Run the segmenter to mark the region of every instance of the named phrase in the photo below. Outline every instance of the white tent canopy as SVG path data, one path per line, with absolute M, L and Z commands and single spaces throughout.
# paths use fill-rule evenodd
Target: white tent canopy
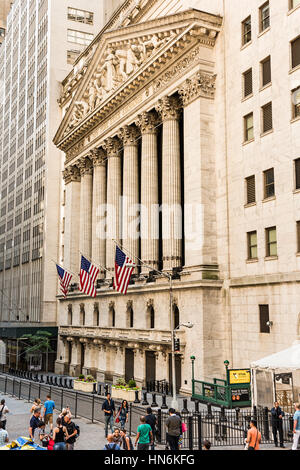
M 278 369 L 285 370 L 296 370 L 300 369 L 300 340 L 296 340 L 289 348 L 268 356 L 258 360 L 251 363 L 251 369 L 267 369 L 274 370 Z

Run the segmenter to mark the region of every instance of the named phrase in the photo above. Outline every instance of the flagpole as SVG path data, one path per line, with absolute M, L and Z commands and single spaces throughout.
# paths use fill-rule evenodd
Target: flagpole
M 55 265 L 61 267 L 63 269 L 64 269 L 70 273 L 74 276 L 78 276 L 78 273 L 75 273 L 69 269 L 65 268 L 58 263 L 52 259 L 51 258 L 52 263 L 53 261 Z
M 107 270 L 107 268 L 105 268 L 99 264 L 94 262 L 93 260 L 80 251 L 77 252 L 79 252 L 81 256 L 85 257 L 89 262 L 93 264 L 99 268 L 100 268 L 101 272 L 105 273 Z

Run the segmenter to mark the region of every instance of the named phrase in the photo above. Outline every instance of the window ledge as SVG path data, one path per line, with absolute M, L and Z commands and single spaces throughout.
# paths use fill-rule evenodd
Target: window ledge
M 290 122 L 292 123 L 296 122 L 300 120 L 300 115 L 294 118 L 292 118 Z
M 259 38 L 265 34 L 270 31 L 271 27 L 270 26 L 268 27 L 259 33 L 257 37 Z
M 290 9 L 287 13 L 288 16 L 292 14 L 293 13 L 298 9 L 300 9 L 300 4 L 296 6 L 295 7 Z
M 252 40 L 248 42 L 242 46 L 241 47 L 241 51 L 248 47 L 251 43 L 252 45 Z
M 255 139 L 253 137 L 253 139 L 246 141 L 244 141 L 242 145 L 244 146 L 249 144 L 253 142 L 254 142 Z
M 268 135 L 274 132 L 274 129 L 271 129 L 267 131 L 260 134 L 260 137 L 263 137 Z
M 267 256 L 269 257 L 265 257 L 264 260 L 267 261 L 278 260 L 278 256 Z
M 298 70 L 300 70 L 300 64 L 297 65 L 297 66 L 289 70 L 289 74 L 291 74 L 297 71 Z
M 263 86 L 259 89 L 259 92 L 261 92 L 268 88 L 272 86 L 272 81 Z
M 256 263 L 259 261 L 258 258 L 255 258 L 251 259 L 247 259 L 246 262 L 247 264 L 251 264 Z
M 297 252 L 296 255 L 296 257 L 300 257 L 300 252 Z
M 271 201 L 276 200 L 276 196 L 273 196 L 266 198 L 261 201 L 264 203 L 266 203 Z
M 253 93 L 252 93 L 248 95 L 247 96 L 242 98 L 241 102 L 244 102 L 253 97 Z
M 255 202 L 251 203 L 248 203 L 244 205 L 244 208 L 247 208 L 256 206 L 258 204 Z
M 297 194 L 300 193 L 300 188 L 298 188 L 294 190 L 293 193 L 293 194 Z

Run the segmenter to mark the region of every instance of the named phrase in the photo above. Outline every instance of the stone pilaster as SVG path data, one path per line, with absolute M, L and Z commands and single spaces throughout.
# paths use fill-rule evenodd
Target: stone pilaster
M 157 128 L 159 120 L 156 112 L 143 112 L 138 118 L 136 124 L 140 129 L 142 136 L 141 174 L 141 260 L 145 263 L 157 270 L 159 255 L 159 227 L 158 198 L 158 165 L 157 142 Z M 142 266 L 142 273 L 150 272 L 148 267 Z
M 89 156 L 93 164 L 93 193 L 92 226 L 92 260 L 97 264 L 105 269 L 106 261 L 106 243 L 105 222 L 107 193 L 106 182 L 106 154 L 102 148 L 92 150 Z M 102 279 L 105 275 L 105 271 L 101 270 L 99 276 Z
M 105 139 L 104 147 L 107 153 L 108 160 L 107 177 L 107 229 L 106 252 L 106 278 L 110 279 L 113 278 L 115 258 L 115 248 L 116 246 L 113 240 L 120 242 L 121 229 L 120 218 L 120 208 L 121 186 L 121 141 L 116 137 Z
M 141 387 L 146 385 L 146 361 L 145 350 L 137 347 L 134 351 L 134 378 L 137 384 L 137 386 Z
M 88 158 L 84 157 L 77 164 L 80 170 L 81 180 L 80 205 L 80 242 L 79 247 L 81 253 L 85 256 L 90 259 L 92 254 L 92 220 L 93 176 L 93 167 L 91 162 Z
M 139 182 L 138 159 L 138 142 L 139 132 L 136 126 L 125 126 L 120 131 L 119 136 L 123 143 L 123 187 L 122 210 L 123 219 L 122 224 L 122 243 L 125 249 L 132 254 L 133 260 L 137 265 L 136 256 L 139 256 Z
M 159 101 L 156 110 L 160 113 L 163 123 L 162 167 L 162 227 L 163 249 L 163 269 L 169 270 L 182 264 L 182 218 L 181 195 L 180 149 L 180 132 L 179 121 L 181 110 L 181 103 L 179 99 L 175 97 L 165 97 Z
M 79 260 L 79 232 L 78 228 L 80 224 L 80 190 L 81 186 L 80 181 L 81 181 L 79 169 L 75 166 L 69 166 L 64 170 L 63 175 L 66 187 L 65 190 L 65 223 L 64 246 L 64 265 L 73 272 L 78 272 Z

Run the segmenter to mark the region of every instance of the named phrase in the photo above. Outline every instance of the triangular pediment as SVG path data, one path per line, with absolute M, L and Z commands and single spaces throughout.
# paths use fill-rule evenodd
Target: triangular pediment
M 162 18 L 104 33 L 95 50 L 84 77 L 73 98 L 54 139 L 54 143 L 63 149 L 67 146 L 62 143 L 71 138 L 82 126 L 86 128 L 88 120 L 94 119 L 95 113 L 100 116 L 99 111 L 108 108 L 111 103 L 115 102 L 117 95 L 127 94 L 134 89 L 136 83 L 142 82 L 145 76 L 151 76 L 158 68 L 163 66 L 175 50 L 182 48 L 187 41 L 201 41 L 213 47 L 216 36 L 221 24 L 221 18 L 194 10 L 188 11 Z

